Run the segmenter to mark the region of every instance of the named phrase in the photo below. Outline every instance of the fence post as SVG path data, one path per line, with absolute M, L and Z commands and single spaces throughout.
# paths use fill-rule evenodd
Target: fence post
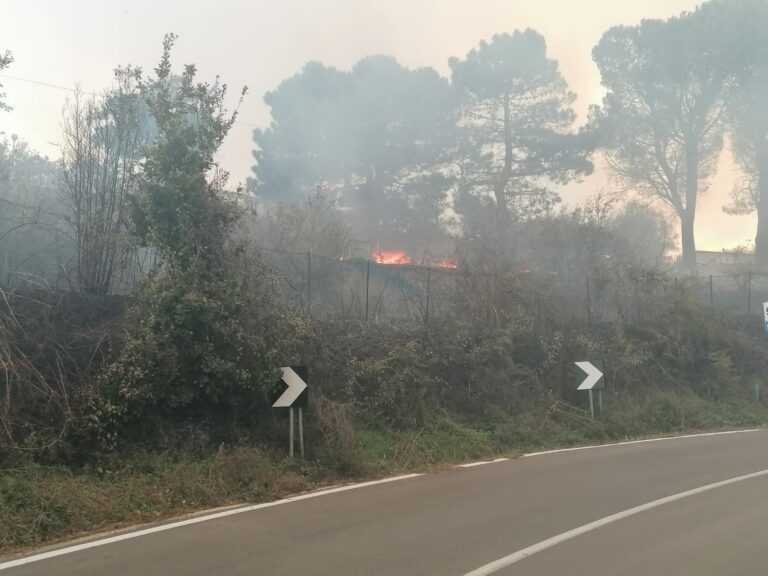
M 369 294 L 370 272 L 370 260 L 367 260 L 366 275 L 366 287 L 365 292 L 366 296 L 365 305 L 365 321 L 368 322 L 369 312 Z
M 341 317 L 343 318 L 345 317 L 344 310 L 344 282 L 340 280 L 339 285 L 339 301 L 340 309 L 339 307 Z M 340 267 L 339 276 L 343 278 L 344 277 L 343 262 L 339 265 Z
M 307 253 L 307 308 L 308 316 L 311 317 L 311 302 L 312 295 L 311 286 L 312 280 L 311 253 L 311 247 Z
M 714 305 L 713 284 L 713 275 L 709 274 L 709 279 L 710 299 L 711 308 L 714 309 Z
M 747 309 L 747 314 L 748 316 L 751 312 L 751 289 L 752 277 L 752 273 L 751 268 L 748 272 L 748 288 Z
M 430 281 L 431 271 L 430 267 L 427 267 L 427 274 L 426 297 L 426 303 L 425 318 L 425 322 L 427 323 L 429 322 L 430 300 Z
M 537 296 L 537 318 L 538 322 L 537 323 L 539 331 L 541 332 L 543 331 L 542 310 L 542 301 L 541 296 Z

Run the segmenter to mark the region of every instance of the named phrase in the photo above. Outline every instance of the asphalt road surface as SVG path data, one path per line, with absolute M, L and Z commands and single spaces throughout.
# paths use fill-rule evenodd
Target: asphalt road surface
M 496 574 L 503 576 L 713 575 L 768 574 L 768 430 L 667 440 L 544 454 L 468 468 L 458 468 L 427 475 L 323 495 L 192 524 L 43 559 L 19 566 L 8 566 L 9 557 L 0 561 L 1 576 L 154 576 L 167 575 L 200 576 L 388 576 L 397 575 L 456 576 Z

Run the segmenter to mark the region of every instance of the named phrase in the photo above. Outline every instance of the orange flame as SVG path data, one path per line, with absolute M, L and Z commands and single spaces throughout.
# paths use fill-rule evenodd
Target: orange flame
M 391 265 L 404 265 L 411 264 L 412 260 L 403 250 L 393 251 L 380 250 L 378 249 L 372 252 L 372 257 L 374 261 L 380 264 Z
M 445 269 L 454 269 L 458 268 L 458 266 L 455 262 L 447 261 L 440 261 L 435 264 L 437 267 Z

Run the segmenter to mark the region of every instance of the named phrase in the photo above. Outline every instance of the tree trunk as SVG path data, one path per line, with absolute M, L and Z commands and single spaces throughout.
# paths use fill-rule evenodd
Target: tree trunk
M 694 229 L 694 224 L 695 220 L 694 215 L 688 209 L 680 215 L 681 231 L 681 241 L 682 251 L 681 264 L 683 269 L 687 271 L 694 271 L 696 268 L 696 253 Z
M 687 137 L 686 152 L 685 206 L 681 218 L 682 268 L 687 271 L 696 271 L 696 253 L 694 227 L 698 189 L 698 171 L 699 167 L 698 142 L 695 136 L 690 135 Z
M 764 150 L 760 155 L 757 166 L 758 171 L 757 178 L 757 229 L 755 241 L 755 252 L 754 256 L 756 264 L 763 269 L 768 268 L 768 150 Z
M 503 107 L 504 117 L 504 165 L 494 185 L 494 193 L 500 213 L 506 216 L 508 212 L 508 205 L 506 195 L 506 190 L 511 176 L 512 166 L 512 153 L 511 116 L 509 97 L 507 94 L 504 99 Z

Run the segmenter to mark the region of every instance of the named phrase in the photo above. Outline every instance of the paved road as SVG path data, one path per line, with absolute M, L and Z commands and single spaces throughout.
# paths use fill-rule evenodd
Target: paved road
M 652 501 L 731 478 L 768 469 L 768 431 L 680 439 L 550 454 L 440 473 L 313 498 L 196 524 L 52 558 L 2 571 L 2 576 L 94 576 L 98 575 L 269 576 L 389 576 L 394 575 L 463 576 L 495 560 L 578 527 Z M 495 573 L 501 576 L 522 575 L 690 575 L 755 574 L 768 572 L 768 476 L 760 476 L 661 505 L 557 544 Z

